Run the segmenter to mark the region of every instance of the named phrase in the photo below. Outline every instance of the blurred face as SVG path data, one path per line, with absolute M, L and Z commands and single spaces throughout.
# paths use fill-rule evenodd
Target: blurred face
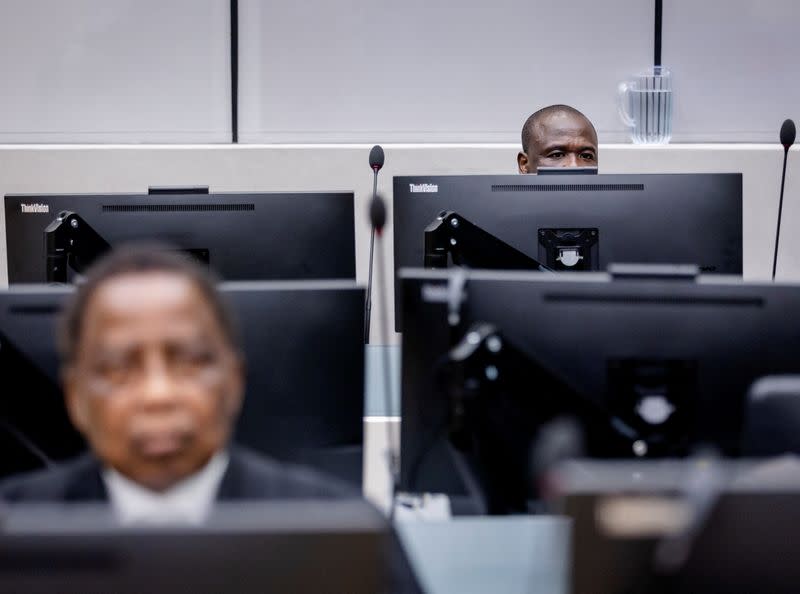
M 596 167 L 598 159 L 597 138 L 593 128 L 586 118 L 567 112 L 557 112 L 544 117 L 534 126 L 531 144 L 528 148 L 528 152 L 520 152 L 518 156 L 518 166 L 520 173 L 536 173 L 539 167 Z
M 202 468 L 216 452 L 225 447 L 241 403 L 243 388 L 243 371 L 241 362 L 227 340 L 211 307 L 193 282 L 177 274 L 165 273 L 134 273 L 113 278 L 99 286 L 88 303 L 75 363 L 65 371 L 65 392 L 71 418 L 103 462 L 137 483 L 156 491 L 166 489 Z

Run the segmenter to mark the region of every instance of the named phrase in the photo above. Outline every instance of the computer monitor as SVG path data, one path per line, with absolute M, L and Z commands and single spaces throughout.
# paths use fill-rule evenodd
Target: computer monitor
M 191 592 L 195 593 L 336 592 L 371 594 L 378 592 L 416 591 L 411 572 L 405 565 L 406 576 L 393 574 L 394 552 L 391 530 L 385 519 L 365 501 L 312 501 L 218 503 L 206 525 L 194 527 L 166 526 L 121 527 L 116 525 L 108 507 L 95 504 L 17 505 L 4 507 L 0 537 L 0 592 L 42 593 L 63 591 L 91 593 Z M 406 591 L 402 579 L 411 580 Z
M 279 458 L 319 467 L 361 486 L 362 480 L 365 361 L 363 340 L 364 289 L 348 281 L 293 281 L 295 282 L 227 283 L 222 285 L 224 295 L 230 300 L 241 322 L 245 354 L 249 362 L 245 402 L 237 425 L 236 439 L 243 444 Z
M 553 471 L 557 485 L 553 510 L 570 518 L 572 527 L 571 550 L 571 591 L 576 593 L 615 594 L 622 592 L 721 592 L 736 594 L 763 592 L 787 594 L 795 592 L 800 575 L 800 561 L 793 535 L 800 518 L 800 476 L 796 460 L 781 458 L 765 461 L 725 461 L 702 457 L 689 460 L 653 461 L 613 461 L 575 460 L 558 465 Z
M 0 292 L 0 394 L 0 444 L 3 454 L 0 458 L 0 477 L 6 476 L 40 467 L 47 463 L 60 461 L 76 455 L 85 449 L 84 441 L 69 420 L 60 386 L 58 359 L 55 342 L 55 320 L 61 306 L 65 291 L 21 286 Z
M 586 453 L 593 457 L 661 457 L 685 455 L 707 443 L 726 455 L 738 456 L 747 391 L 760 376 L 800 372 L 800 335 L 792 321 L 800 317 L 800 285 L 745 283 L 734 277 L 664 278 L 612 277 L 605 273 L 547 275 L 529 272 L 404 270 L 400 271 L 403 299 L 401 489 L 413 492 L 438 492 L 461 496 L 469 494 L 454 460 L 462 450 L 469 454 L 477 438 L 483 455 L 491 458 L 495 486 L 510 477 L 532 476 L 530 448 L 547 421 L 566 414 L 578 419 L 584 431 Z M 453 357 L 460 358 L 464 364 L 448 364 Z M 466 283 L 462 294 L 458 279 Z
M 394 178 L 393 211 L 394 263 L 396 271 L 403 267 L 425 267 L 425 231 L 443 211 L 451 211 L 522 254 L 522 258 L 515 258 L 505 250 L 492 255 L 492 247 L 477 246 L 474 265 L 467 252 L 464 263 L 472 268 L 517 269 L 527 266 L 510 264 L 513 260 L 531 258 L 557 271 L 570 270 L 605 271 L 610 263 L 675 264 L 697 264 L 704 273 L 742 274 L 742 174 L 601 174 L 597 175 L 490 175 L 400 176 Z M 443 248 L 462 238 L 442 236 Z M 395 313 L 399 314 L 400 302 L 396 284 Z M 469 247 L 459 244 L 453 247 L 468 252 Z
M 223 282 L 220 289 L 239 320 L 247 367 L 246 395 L 234 438 L 240 443 L 278 458 L 316 466 L 360 486 L 362 474 L 364 397 L 363 290 L 350 281 Z M 0 457 L 4 474 L 41 465 L 32 449 L 41 450 L 45 457 L 56 460 L 70 458 L 85 447 L 68 420 L 57 380 L 58 362 L 53 333 L 56 316 L 71 287 L 18 287 L 0 291 L 0 366 L 3 382 L 0 433 L 4 442 L 15 443 L 15 451 L 27 450 L 18 460 L 6 455 Z M 29 441 L 35 448 L 23 446 Z
M 354 194 L 349 192 L 192 193 L 182 192 L 143 194 L 5 195 L 6 235 L 9 284 L 52 282 L 65 282 L 89 263 L 98 252 L 124 242 L 143 240 L 157 240 L 171 244 L 208 263 L 224 280 L 355 279 L 355 247 Z M 61 212 L 74 213 L 63 221 L 57 220 Z

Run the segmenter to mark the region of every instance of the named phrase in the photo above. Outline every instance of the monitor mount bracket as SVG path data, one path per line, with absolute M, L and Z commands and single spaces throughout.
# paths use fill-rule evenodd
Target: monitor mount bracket
M 456 266 L 467 266 L 471 268 L 547 271 L 551 271 L 550 267 L 523 253 L 476 225 L 454 211 L 443 211 L 424 231 L 424 268 L 448 268 L 448 256 Z
M 110 249 L 110 244 L 98 233 L 77 213 L 70 211 L 61 211 L 44 231 L 45 239 L 46 279 L 47 283 L 67 283 L 69 268 L 81 274 L 100 256 Z
M 558 271 L 599 271 L 598 249 L 599 245 L 599 230 L 595 228 L 543 228 L 538 230 L 539 251 L 537 256 L 549 267 Z

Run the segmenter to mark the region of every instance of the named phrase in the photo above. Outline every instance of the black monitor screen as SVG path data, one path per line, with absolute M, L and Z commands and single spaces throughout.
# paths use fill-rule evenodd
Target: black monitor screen
M 578 175 L 495 175 L 403 176 L 394 178 L 393 212 L 394 260 L 395 269 L 424 266 L 424 230 L 444 211 L 453 211 L 522 253 L 556 270 L 584 270 L 605 271 L 610 263 L 675 264 L 696 264 L 705 273 L 742 274 L 742 175 L 737 174 L 603 174 L 594 176 Z M 498 269 L 519 267 L 505 265 L 502 257 L 492 266 L 485 265 L 486 256 L 479 267 Z M 571 261 L 565 257 L 575 245 L 580 247 L 580 254 Z M 396 314 L 401 305 L 396 291 Z
M 0 291 L 0 375 L 3 385 L 0 395 L 0 442 L 3 454 L 0 458 L 0 477 L 41 467 L 46 459 L 56 463 L 84 451 L 84 442 L 69 420 L 60 387 L 55 335 L 55 323 L 65 292 L 20 287 L 12 290 Z
M 242 282 L 222 284 L 221 289 L 239 322 L 247 366 L 246 396 L 236 431 L 237 442 L 279 458 L 317 466 L 361 485 L 364 401 L 363 290 L 350 281 L 293 281 L 289 282 Z M 0 440 L 13 444 L 20 457 L 2 456 L 1 473 L 5 474 L 42 465 L 25 441 L 52 460 L 63 460 L 83 450 L 83 443 L 70 425 L 57 381 L 58 363 L 53 333 L 56 317 L 71 289 L 19 286 L 0 292 L 0 364 L 4 384 L 0 422 Z
M 129 241 L 156 240 L 171 244 L 205 262 L 225 280 L 336 279 L 355 279 L 355 250 L 354 197 L 352 192 L 305 193 L 275 193 L 48 195 L 6 195 L 5 200 L 6 230 L 9 284 L 47 282 L 47 250 L 43 232 L 64 211 L 77 213 L 110 247 Z
M 181 591 L 204 594 L 236 591 L 240 594 L 326 592 L 354 594 L 373 594 L 377 592 L 418 592 L 413 575 L 404 558 L 397 555 L 393 535 L 385 519 L 369 503 L 355 499 L 317 501 L 218 502 L 204 526 L 165 525 L 120 527 L 106 504 L 18 504 L 4 507 L 0 543 L 3 552 L 1 592 L 30 593 L 64 592 L 132 594 Z
M 800 372 L 800 334 L 792 321 L 800 317 L 800 285 L 753 285 L 731 277 L 701 277 L 697 280 L 611 279 L 606 273 L 553 275 L 541 273 L 475 271 L 468 273 L 458 327 L 450 327 L 449 283 L 455 272 L 402 270 L 404 333 L 402 347 L 402 487 L 409 491 L 463 493 L 464 486 L 455 481 L 449 449 L 458 408 L 476 392 L 483 420 L 494 424 L 494 435 L 507 437 L 522 430 L 526 449 L 547 421 L 565 413 L 577 417 L 586 432 L 587 455 L 598 457 L 666 457 L 686 455 L 707 443 L 726 455 L 739 455 L 746 393 L 753 382 L 764 375 Z M 481 336 L 469 340 L 469 330 L 477 324 L 491 324 L 501 337 L 499 355 L 487 351 L 474 386 L 460 378 L 461 392 L 451 391 L 453 377 L 446 373 L 447 354 L 451 346 L 478 344 Z

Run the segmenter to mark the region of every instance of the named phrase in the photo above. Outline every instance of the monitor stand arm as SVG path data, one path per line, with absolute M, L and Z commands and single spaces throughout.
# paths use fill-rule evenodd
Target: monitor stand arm
M 469 327 L 450 351 L 446 385 L 449 408 L 449 440 L 453 447 L 472 463 L 468 465 L 453 457 L 454 467 L 475 501 L 482 503 L 489 514 L 525 513 L 534 488 L 534 473 L 532 445 L 540 428 L 552 419 L 572 414 L 585 420 L 586 415 L 577 413 L 585 405 L 574 391 L 507 340 L 493 324 L 478 322 Z
M 110 244 L 99 234 L 77 213 L 70 211 L 61 211 L 58 216 L 45 230 L 46 282 L 51 283 L 68 283 L 68 267 L 77 272 L 82 274 L 92 263 L 98 257 L 110 249 Z
M 472 268 L 552 271 L 547 266 L 521 252 L 453 211 L 443 211 L 424 231 L 424 268 L 448 268 L 448 254 L 457 266 L 468 266 Z
M 449 361 L 445 375 L 449 409 L 449 442 L 473 464 L 468 465 L 452 456 L 455 468 L 471 495 L 491 514 L 525 513 L 532 493 L 539 492 L 535 480 L 560 460 L 547 460 L 559 454 L 560 448 L 545 442 L 547 433 L 542 430 L 552 421 L 567 417 L 575 420 L 583 432 L 575 449 L 582 449 L 583 442 L 592 452 L 606 452 L 611 456 L 627 455 L 632 440 L 642 438 L 619 430 L 618 421 L 611 412 L 588 400 L 564 380 L 514 345 L 492 324 L 477 321 L 465 332 L 449 352 Z

